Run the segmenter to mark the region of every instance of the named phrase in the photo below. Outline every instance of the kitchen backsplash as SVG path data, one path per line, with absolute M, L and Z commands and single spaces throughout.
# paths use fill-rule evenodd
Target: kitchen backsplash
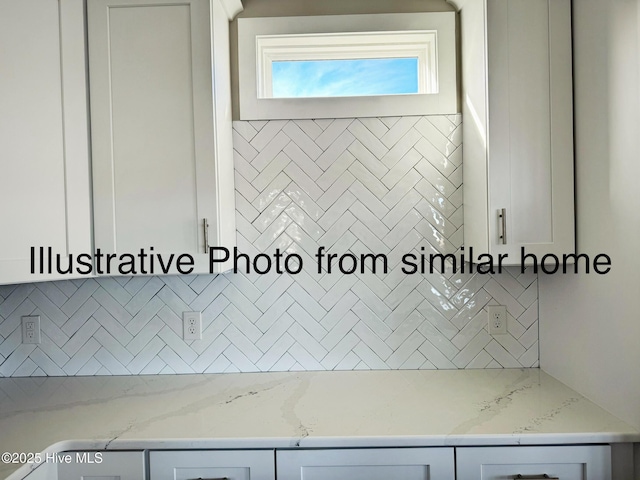
M 238 244 L 240 250 L 252 256 L 278 248 L 301 255 L 305 267 L 298 275 L 242 274 L 141 277 L 118 277 L 0 286 L 0 376 L 112 375 L 315 370 L 499 368 L 538 366 L 538 305 L 537 276 L 514 269 L 499 275 L 439 274 L 405 275 L 399 262 L 403 253 L 455 253 L 462 244 L 462 212 L 461 117 L 451 116 L 255 122 L 234 122 Z M 389 260 L 389 273 L 316 274 L 314 254 L 321 245 L 335 253 L 386 254 Z M 509 334 L 493 337 L 486 332 L 486 305 L 507 305 Z M 182 311 L 203 311 L 203 341 L 182 341 Z M 41 315 L 42 344 L 21 345 L 20 316 L 31 314 Z

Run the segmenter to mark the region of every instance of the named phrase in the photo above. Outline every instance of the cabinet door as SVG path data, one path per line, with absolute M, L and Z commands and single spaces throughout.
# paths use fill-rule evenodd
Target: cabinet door
M 68 452 L 58 455 L 71 455 L 72 459 L 72 463 L 60 463 L 58 469 L 58 478 L 61 480 L 143 480 L 145 476 L 144 456 L 143 452 Z
M 388 480 L 392 479 L 413 480 L 454 480 L 454 455 L 453 448 L 377 448 L 375 449 L 341 449 L 319 450 L 277 450 L 277 480 Z
M 610 446 L 562 446 L 558 447 L 514 447 L 456 448 L 457 474 L 457 480 L 497 480 L 518 478 L 519 474 L 529 478 L 536 478 L 545 479 L 545 474 L 550 478 L 557 478 L 563 480 L 611 480 L 611 461 Z
M 0 284 L 60 278 L 61 275 L 31 274 L 30 247 L 52 247 L 53 252 L 61 255 L 91 252 L 90 195 L 85 56 L 84 8 L 82 0 L 3 0 L 0 4 L 0 62 L 2 70 L 0 77 L 0 206 Z
M 464 248 L 474 247 L 475 253 L 507 254 L 503 264 L 520 264 L 521 247 L 540 258 L 548 252 L 560 256 L 575 250 L 574 214 L 571 17 L 570 0 L 480 0 L 465 2 L 461 12 L 464 97 L 472 99 L 463 108 L 464 118 L 475 120 L 465 123 L 464 146 Z M 477 45 L 485 45 L 485 53 Z
M 88 29 L 90 68 L 95 245 L 104 252 L 137 255 L 141 249 L 158 254 L 189 254 L 200 264 L 196 271 L 208 271 L 205 250 L 205 218 L 209 224 L 208 237 L 213 245 L 219 237 L 218 226 L 219 193 L 216 189 L 217 174 L 216 155 L 218 149 L 214 137 L 214 100 L 212 90 L 212 37 L 209 0 L 92 0 L 88 5 Z M 156 261 L 154 273 L 161 273 Z M 234 209 L 233 204 L 223 207 Z
M 245 480 L 275 480 L 275 473 L 274 454 L 273 450 L 250 450 L 224 451 L 150 451 L 150 472 L 152 480 L 180 480 L 209 479 Z
M 574 251 L 572 94 L 571 71 L 570 8 L 568 0 L 489 0 L 487 6 L 488 23 L 489 113 L 490 214 L 491 237 L 496 244 L 495 252 L 508 253 L 510 259 L 519 262 L 521 246 L 538 255 L 570 253 Z M 505 222 L 498 214 L 505 208 Z M 506 237 L 504 244 L 500 238 L 503 233 Z

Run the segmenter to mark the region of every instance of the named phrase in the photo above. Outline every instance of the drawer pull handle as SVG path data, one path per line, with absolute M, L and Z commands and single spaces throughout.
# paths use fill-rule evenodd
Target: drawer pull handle
M 204 478 L 200 477 L 192 480 L 229 480 L 228 477 L 222 477 L 208 478 Z
M 204 241 L 204 253 L 209 253 L 209 226 L 208 221 L 205 217 L 203 220 Z M 209 479 L 201 479 L 204 480 L 211 480 Z
M 559 477 L 551 476 L 547 475 L 549 474 L 543 473 L 545 474 L 530 475 L 526 475 L 518 474 L 512 477 L 513 479 L 534 480 L 542 480 L 546 479 L 551 480 L 559 480 Z
M 507 209 L 503 208 L 498 211 L 498 216 L 501 220 L 501 234 L 498 239 L 500 239 L 502 244 L 505 245 L 507 244 L 507 240 L 506 219 L 506 210 Z M 538 478 L 546 478 L 544 477 L 537 477 Z M 526 477 L 521 477 L 524 478 L 528 478 Z M 536 478 L 536 477 L 532 477 L 532 478 Z M 514 477 L 517 478 L 519 477 Z

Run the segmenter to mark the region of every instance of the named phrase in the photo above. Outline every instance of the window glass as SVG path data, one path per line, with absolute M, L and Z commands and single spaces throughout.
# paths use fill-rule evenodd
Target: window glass
M 276 61 L 272 63 L 272 78 L 273 98 L 329 97 L 370 95 L 413 94 L 418 93 L 418 58 L 369 58 L 365 59 L 318 60 L 310 61 Z

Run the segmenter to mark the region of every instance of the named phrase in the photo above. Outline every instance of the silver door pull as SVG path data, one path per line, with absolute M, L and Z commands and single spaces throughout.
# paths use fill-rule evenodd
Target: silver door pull
M 501 220 L 501 234 L 499 238 L 501 239 L 502 243 L 503 244 L 507 244 L 506 220 L 506 210 L 507 209 L 503 208 L 498 211 L 498 216 Z M 521 478 L 525 478 L 527 477 L 523 477 Z M 545 477 L 541 477 L 539 478 L 543 478 Z
M 222 477 L 208 478 L 204 478 L 200 477 L 196 479 L 191 479 L 194 480 L 229 480 L 228 477 Z
M 209 239 L 208 241 L 209 233 L 209 226 L 208 222 L 206 218 L 204 218 L 203 221 L 204 242 L 204 253 L 209 253 Z M 209 479 L 201 479 L 204 480 L 211 480 Z
M 526 475 L 518 474 L 510 478 L 517 479 L 539 480 L 547 479 L 550 480 L 559 480 L 559 477 L 551 476 L 545 473 L 543 474 Z

